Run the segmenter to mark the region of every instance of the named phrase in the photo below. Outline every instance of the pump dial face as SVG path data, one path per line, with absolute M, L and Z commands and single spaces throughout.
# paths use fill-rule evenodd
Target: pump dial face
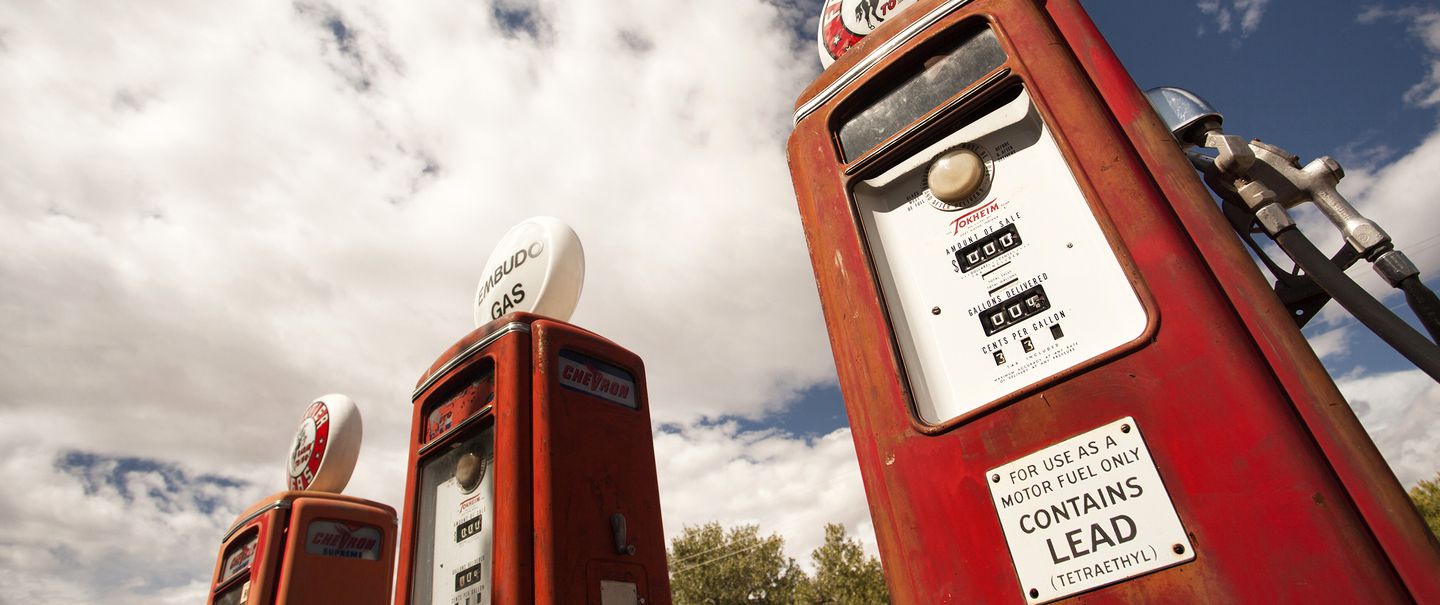
M 1147 325 L 1147 313 L 1049 129 L 1024 88 L 1016 85 L 958 123 L 955 131 L 853 188 L 853 197 L 912 391 L 916 415 L 926 424 L 941 424 L 965 416 L 1139 338 Z M 935 160 L 957 150 L 967 155 L 955 166 L 936 167 Z M 964 178 L 931 180 L 937 170 L 953 170 Z M 943 192 L 949 204 L 931 191 L 958 182 L 962 185 Z M 975 185 L 973 170 L 983 167 L 983 184 Z
M 486 471 L 494 465 L 494 429 L 491 425 L 437 446 L 441 450 L 430 454 L 420 463 L 419 499 L 413 567 L 412 604 L 451 605 L 458 603 L 488 605 L 491 601 L 494 551 L 495 473 Z

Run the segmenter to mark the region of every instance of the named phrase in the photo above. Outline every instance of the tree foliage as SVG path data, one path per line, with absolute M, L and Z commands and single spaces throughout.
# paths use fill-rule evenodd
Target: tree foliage
M 1421 481 L 1409 491 L 1409 495 L 1434 535 L 1440 538 L 1440 472 L 1433 479 Z
M 672 542 L 668 553 L 673 600 L 679 605 L 740 605 L 744 604 L 867 605 L 888 603 L 888 595 L 879 561 L 865 555 L 859 543 L 849 538 L 841 524 L 828 524 L 825 529 L 825 543 L 810 554 L 816 570 L 815 578 L 808 577 L 793 560 L 784 555 L 784 539 L 776 534 L 761 538 L 757 525 L 745 525 L 724 530 L 716 521 L 698 527 L 688 526 Z
M 843 526 L 839 524 L 827 524 L 825 528 L 825 542 L 811 553 L 811 557 L 815 567 L 815 576 L 804 584 L 800 593 L 800 602 L 810 605 L 859 605 L 884 604 L 888 602 L 888 592 L 880 562 L 873 557 L 866 556 L 859 542 L 848 537 Z
M 795 602 L 797 590 L 806 577 L 794 560 L 784 556 L 784 539 L 779 536 L 760 537 L 757 525 L 746 525 L 732 528 L 727 532 L 715 521 L 699 527 L 688 526 L 673 540 L 668 554 L 673 600 L 679 605 L 702 604 L 725 605 L 788 605 Z

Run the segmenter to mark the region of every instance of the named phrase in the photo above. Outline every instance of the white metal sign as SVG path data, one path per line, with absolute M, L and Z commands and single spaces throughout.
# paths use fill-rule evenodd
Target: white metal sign
M 633 375 L 622 369 L 596 359 L 569 351 L 562 350 L 558 356 L 559 382 L 561 386 L 631 408 L 638 408 L 637 389 Z
M 305 541 L 307 552 L 313 555 L 368 560 L 379 560 L 382 553 L 383 535 L 380 528 L 368 525 L 332 520 L 317 520 L 311 522 L 307 529 Z
M 915 400 L 916 412 L 923 421 L 936 424 L 964 415 L 1138 338 L 1148 324 L 1145 311 L 1050 133 L 1028 95 L 1021 89 L 1016 98 L 880 175 L 856 185 L 853 193 Z M 962 149 L 977 158 L 979 188 L 955 206 L 941 201 L 930 192 L 928 177 L 934 159 Z
M 986 479 L 1027 604 L 1048 602 L 1194 559 L 1194 551 L 1134 420 L 1126 417 L 988 471 Z

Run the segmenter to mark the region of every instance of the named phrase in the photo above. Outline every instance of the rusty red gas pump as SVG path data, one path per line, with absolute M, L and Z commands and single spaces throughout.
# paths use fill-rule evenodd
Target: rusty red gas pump
M 840 56 L 799 98 L 787 153 L 888 582 L 896 603 L 1045 603 L 1083 594 L 1087 602 L 1440 602 L 1440 550 L 1339 392 L 1226 223 L 1166 128 L 1075 0 L 927 0 L 892 14 L 862 40 L 821 23 L 821 46 Z M 836 0 L 842 17 L 861 8 Z
M 334 394 L 319 398 L 308 406 L 290 452 L 287 477 L 289 489 L 263 498 L 241 514 L 222 540 L 208 602 L 217 605 L 317 605 L 331 603 L 388 604 L 394 560 L 397 518 L 393 507 L 341 493 L 353 472 L 361 441 L 361 423 L 357 406 L 346 396 Z
M 639 357 L 600 336 L 565 322 L 577 302 L 584 262 L 575 233 L 556 220 L 541 217 L 523 222 L 504 236 L 487 266 L 476 297 L 477 328 L 444 352 L 422 376 L 413 394 L 414 411 L 395 603 L 465 605 L 538 603 L 615 605 L 671 602 L 643 364 Z

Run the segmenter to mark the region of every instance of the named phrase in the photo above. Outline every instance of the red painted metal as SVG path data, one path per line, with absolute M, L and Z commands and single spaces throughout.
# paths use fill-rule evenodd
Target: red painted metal
M 394 604 L 411 603 L 419 495 L 417 490 L 420 447 L 431 441 L 426 439 L 426 403 L 438 395 L 453 392 L 459 379 L 470 375 L 487 364 L 494 368 L 495 401 L 492 407 L 467 407 L 473 413 L 487 415 L 495 427 L 495 458 L 494 469 L 496 500 L 492 571 L 492 602 L 501 604 L 533 602 L 534 598 L 532 541 L 530 531 L 533 521 L 530 476 L 531 371 L 529 365 L 531 344 L 528 332 L 513 331 L 504 334 L 462 365 L 451 368 L 423 392 L 417 394 L 414 403 L 406 488 L 406 500 L 401 526 Z M 418 381 L 417 388 L 463 351 L 504 329 L 512 320 L 507 316 L 476 329 L 447 349 Z M 469 432 L 457 430 L 434 440 L 438 444 L 457 441 Z M 467 418 L 454 418 L 457 425 Z M 480 418 L 474 424 L 480 424 L 488 419 Z
M 427 403 L 454 390 L 455 381 L 488 364 L 495 369 L 493 406 L 462 406 L 479 417 L 472 427 L 493 421 L 496 431 L 496 511 L 492 602 L 498 604 L 542 603 L 547 604 L 598 603 L 602 581 L 632 582 L 645 603 L 668 604 L 670 596 L 643 363 L 636 355 L 593 333 L 566 323 L 526 313 L 512 313 L 473 331 L 443 353 L 418 382 L 427 386 L 415 396 L 407 488 L 407 504 L 401 531 L 400 558 L 394 603 L 410 603 L 416 536 L 417 472 L 425 439 Z M 627 371 L 636 378 L 636 410 L 559 385 L 558 353 L 562 350 L 578 353 Z M 628 545 L 635 546 L 633 554 L 617 552 L 609 518 L 618 512 L 626 518 Z M 456 429 L 433 440 L 438 445 L 461 438 L 470 430 L 457 427 L 466 418 L 455 418 Z M 461 353 L 498 334 L 497 338 L 458 364 L 452 363 Z
M 602 580 L 635 583 L 643 603 L 670 603 L 667 562 L 643 364 L 639 357 L 594 334 L 564 322 L 543 319 L 532 322 L 534 349 L 534 472 L 537 603 L 599 603 L 598 592 Z M 628 370 L 635 378 L 638 409 L 630 409 L 560 385 L 559 351 L 572 351 Z M 611 515 L 623 514 L 627 526 L 625 546 L 633 546 L 633 554 L 618 554 L 610 524 Z
M 283 491 L 263 498 L 242 513 L 222 545 L 213 578 L 210 603 L 240 583 L 250 581 L 249 596 L 242 602 L 248 605 L 317 605 L 337 602 L 381 605 L 387 603 L 395 560 L 396 514 L 394 509 L 386 505 L 351 496 L 317 491 Z M 348 523 L 367 526 L 380 530 L 379 558 L 373 560 L 319 555 L 308 551 L 306 540 L 311 523 L 316 521 Z M 222 577 L 225 559 L 231 545 L 246 540 L 252 529 L 259 533 L 256 552 L 249 570 L 230 578 Z
M 1081 597 L 1087 602 L 1440 602 L 1440 551 L 1329 378 L 1224 222 L 1183 157 L 1098 32 L 1074 0 L 981 0 L 964 5 L 903 45 L 798 123 L 788 145 L 791 170 L 887 577 L 896 603 L 1024 602 L 983 472 L 1123 416 L 1135 417 L 1197 553 L 1196 560 L 1094 590 Z M 863 97 L 905 53 L 973 19 L 989 22 L 1009 54 L 1007 82 L 1024 82 L 1136 289 L 1148 294 L 1152 332 L 1137 348 L 1116 351 L 1098 366 L 1061 376 L 971 416 L 937 427 L 916 420 L 881 295 L 848 191 L 867 174 L 866 158 L 847 164 L 839 152 L 834 133 L 850 99 Z M 906 10 L 856 45 L 802 94 L 798 108 L 909 25 L 944 2 L 937 0 Z

